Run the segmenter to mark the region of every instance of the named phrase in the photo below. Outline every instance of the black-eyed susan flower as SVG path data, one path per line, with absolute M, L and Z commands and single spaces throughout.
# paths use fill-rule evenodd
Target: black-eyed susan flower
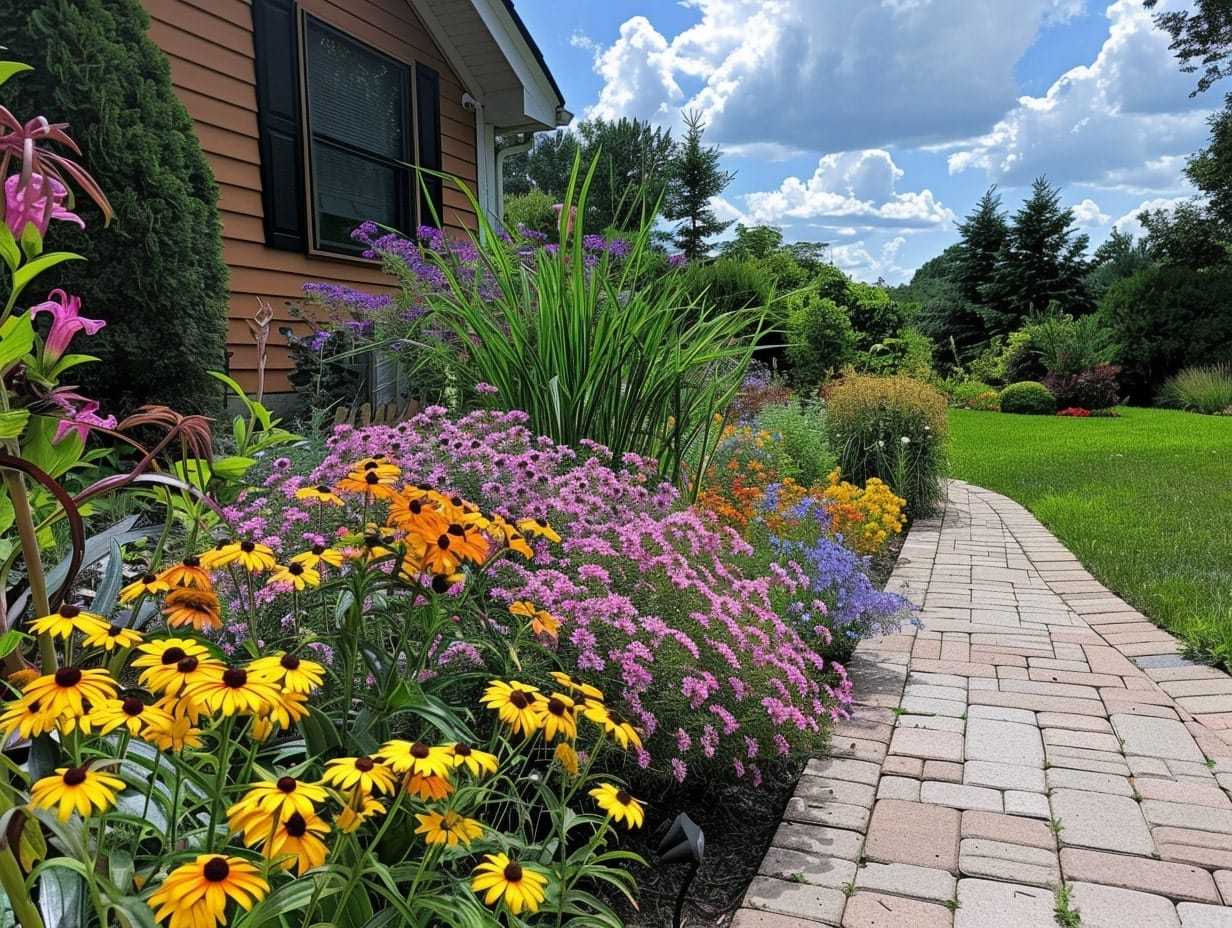
M 158 921 L 167 921 L 167 928 L 213 928 L 217 924 L 227 925 L 226 908 L 232 900 L 247 912 L 269 893 L 269 885 L 254 865 L 239 857 L 203 854 L 171 871 L 162 884 L 147 900 Z
M 459 768 L 464 766 L 469 769 L 472 775 L 494 774 L 498 768 L 498 758 L 494 754 L 476 749 L 465 742 L 458 742 L 447 748 L 448 753 L 452 755 L 454 767 Z
M 454 788 L 453 784 L 447 776 L 428 774 L 413 773 L 408 776 L 405 781 L 407 792 L 425 801 L 440 800 L 446 798 L 452 793 Z
M 263 680 L 259 675 L 250 674 L 246 668 L 228 667 L 218 675 L 195 680 L 186 689 L 187 696 L 203 705 L 211 712 L 219 712 L 225 716 L 240 714 L 251 715 L 265 715 L 281 695 L 276 686 Z
M 23 700 L 14 701 L 8 704 L 0 715 L 0 746 L 6 745 L 15 733 L 23 739 L 31 739 L 59 728 L 60 715 L 43 711 L 39 700 Z
M 551 528 L 549 524 L 544 520 L 536 518 L 518 520 L 517 527 L 522 533 L 535 537 L 543 537 L 556 544 L 561 541 L 561 536 Z
M 219 598 L 212 590 L 193 587 L 179 587 L 166 594 L 162 611 L 169 627 L 180 627 L 191 626 L 198 631 L 216 630 L 222 627 Z
M 75 631 L 84 634 L 95 634 L 107 628 L 109 623 L 100 615 L 82 610 L 78 605 L 64 603 L 58 612 L 32 620 L 29 625 L 30 633 L 41 635 L 45 634 L 64 639 L 70 638 Z
M 301 720 L 309 715 L 308 694 L 289 691 L 277 691 L 277 698 L 269 704 L 264 713 L 254 717 L 254 734 L 265 726 L 269 726 L 260 740 L 267 738 L 275 726 L 283 730 L 288 730 Z
M 278 565 L 271 573 L 267 582 L 271 584 L 280 583 L 292 586 L 295 590 L 300 591 L 308 587 L 318 587 L 322 581 L 318 570 L 308 567 L 301 562 L 293 561 L 287 565 Z
M 83 669 L 73 666 L 65 666 L 50 674 L 39 677 L 27 684 L 20 700 L 28 706 L 37 703 L 40 712 L 56 717 L 76 719 L 86 714 L 86 704 L 97 705 L 115 697 L 118 689 L 116 681 L 110 677 L 105 669 Z
M 325 784 L 347 792 L 357 791 L 368 796 L 377 793 L 391 794 L 395 791 L 397 781 L 396 776 L 390 767 L 374 758 L 366 755 L 355 757 L 348 757 L 332 759 L 326 763 L 322 779 Z
M 391 498 L 390 502 L 389 517 L 392 524 L 406 533 L 425 538 L 435 537 L 448 529 L 450 521 L 433 503 L 430 497 L 415 488 L 409 488 Z
M 290 869 L 300 875 L 324 863 L 329 850 L 321 837 L 330 831 L 329 825 L 316 814 L 304 815 L 297 811 L 285 817 L 263 848 L 263 854 L 272 861 L 282 859 L 281 866 L 285 869 Z
M 548 742 L 559 738 L 573 741 L 577 736 L 576 704 L 572 698 L 560 693 L 554 693 L 550 696 L 538 699 L 531 708 L 544 731 L 544 737 Z
M 507 683 L 497 680 L 492 680 L 480 700 L 482 704 L 497 711 L 501 721 L 510 726 L 514 734 L 521 733 L 528 737 L 538 730 L 541 721 L 533 709 L 538 697 L 539 689 L 514 681 Z
M 423 550 L 421 568 L 435 574 L 450 574 L 456 572 L 465 562 L 481 563 L 485 560 L 490 544 L 486 536 L 459 523 L 451 523 L 447 530 L 435 538 L 427 539 Z
M 295 498 L 299 500 L 306 500 L 323 505 L 344 506 L 343 500 L 335 493 L 331 487 L 322 484 L 312 487 L 304 487 L 295 491 Z
M 445 844 L 452 847 L 461 844 L 467 845 L 473 840 L 482 837 L 483 827 L 480 822 L 463 816 L 451 809 L 443 813 L 435 811 L 415 815 L 421 825 L 415 830 L 415 834 L 424 834 L 426 843 L 431 844 Z
M 370 458 L 360 463 L 337 483 L 337 489 L 341 491 L 363 493 L 370 499 L 375 498 L 391 499 L 397 495 L 396 485 L 402 469 L 382 458 Z
M 134 647 L 142 642 L 144 638 L 140 632 L 132 628 L 114 624 L 109 624 L 97 633 L 86 634 L 83 638 L 83 642 L 86 646 L 95 647 L 100 647 L 109 652 L 118 649 L 122 650 Z
M 619 743 L 621 747 L 627 750 L 631 744 L 637 748 L 642 747 L 641 739 L 637 730 L 630 721 L 601 703 L 592 702 L 586 704 L 583 710 L 585 717 L 599 725 Z
M 375 816 L 385 813 L 385 807 L 373 797 L 357 792 L 335 817 L 335 824 L 342 833 L 353 833 L 366 821 Z
M 611 784 L 605 783 L 589 791 L 589 795 L 594 798 L 601 809 L 618 822 L 626 821 L 629 828 L 641 827 L 644 820 L 644 809 L 641 803 L 630 795 L 626 789 Z
M 594 700 L 602 703 L 604 697 L 602 691 L 590 684 L 574 680 L 568 673 L 561 671 L 550 671 L 549 674 L 559 685 L 577 696 L 579 703 L 585 703 Z
M 180 563 L 167 568 L 158 574 L 158 579 L 168 584 L 170 588 L 181 587 L 195 587 L 201 589 L 212 589 L 213 585 L 209 572 L 202 564 L 199 555 L 188 555 Z
M 573 777 L 578 775 L 580 767 L 578 753 L 568 741 L 561 741 L 555 746 L 554 757 L 560 764 L 563 770 Z
M 124 782 L 116 777 L 83 766 L 57 768 L 54 774 L 37 780 L 31 787 L 31 801 L 36 807 L 55 811 L 60 821 L 67 821 L 75 810 L 85 819 L 96 811 L 102 811 L 114 805 L 117 793 L 125 788 Z
M 101 735 L 122 727 L 135 737 L 140 736 L 147 726 L 154 724 L 169 726 L 172 721 L 170 714 L 160 707 L 146 704 L 139 696 L 130 695 L 123 698 L 112 699 L 92 707 L 90 714 L 92 723 Z
M 159 705 L 166 713 L 166 718 L 151 719 L 141 732 L 140 737 L 163 751 L 170 750 L 179 754 L 186 748 L 200 748 L 203 744 L 201 737 L 202 731 L 190 716 L 167 711 L 165 705 Z
M 520 600 L 513 603 L 508 607 L 511 614 L 529 619 L 533 633 L 545 635 L 555 640 L 559 632 L 560 620 L 546 611 L 537 607 L 533 602 L 526 600 Z
M 341 567 L 345 561 L 344 553 L 339 549 L 315 543 L 312 548 L 305 552 L 298 553 L 291 558 L 291 563 L 299 563 L 308 568 L 319 570 L 322 563 L 332 567 Z
M 524 535 L 502 517 L 495 515 L 488 521 L 487 532 L 498 541 L 502 543 L 512 551 L 521 555 L 527 559 L 533 559 L 534 551 L 527 542 Z
M 235 563 L 250 573 L 262 573 L 276 566 L 276 558 L 272 549 L 266 545 L 248 540 L 230 542 L 201 557 L 202 565 L 215 570 Z
M 324 666 L 317 662 L 299 657 L 286 651 L 257 658 L 248 665 L 249 672 L 288 691 L 306 694 L 323 684 L 325 672 Z
M 176 697 L 193 684 L 218 679 L 226 668 L 224 663 L 211 655 L 209 649 L 199 642 L 188 638 L 168 638 L 143 643 L 138 647 L 139 655 L 131 664 L 136 668 L 143 668 L 139 678 L 142 685 L 152 692 Z
M 228 820 L 233 833 L 244 836 L 245 843 L 251 847 L 267 840 L 273 828 L 293 813 L 299 813 L 306 821 L 316 815 L 316 805 L 326 801 L 329 793 L 323 786 L 298 780 L 287 775 L 272 781 L 258 781 L 252 784 L 244 796 L 227 810 Z
M 391 740 L 381 747 L 379 755 L 398 775 L 417 774 L 428 776 L 446 776 L 453 769 L 454 763 L 453 757 L 448 748 L 430 745 L 423 741 L 410 742 L 405 740 Z
M 503 900 L 513 914 L 518 915 L 524 910 L 536 913 L 546 897 L 547 876 L 510 858 L 504 853 L 484 854 L 484 861 L 475 868 L 471 888 L 477 894 L 484 894 L 484 904 L 492 906 Z
M 120 603 L 125 604 L 132 602 L 142 595 L 147 595 L 151 596 L 170 591 L 173 585 L 162 576 L 152 572 L 146 572 L 135 581 L 125 586 L 120 590 L 118 598 Z

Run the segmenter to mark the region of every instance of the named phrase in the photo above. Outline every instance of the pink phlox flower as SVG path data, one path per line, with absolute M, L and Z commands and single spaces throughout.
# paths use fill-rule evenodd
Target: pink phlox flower
M 64 208 L 63 203 L 69 194 L 67 188 L 55 178 L 47 178 L 33 172 L 23 186 L 21 174 L 10 175 L 5 182 L 5 222 L 19 241 L 26 224 L 34 224 L 41 237 L 45 235 L 52 219 L 72 222 L 84 229 L 86 224 L 80 217 Z
M 79 331 L 84 331 L 89 335 L 94 335 L 106 324 L 104 320 L 87 319 L 79 315 L 81 302 L 79 297 L 67 295 L 62 289 L 54 289 L 49 295 L 49 299 L 32 307 L 30 313 L 32 317 L 41 312 L 50 312 L 54 318 L 44 344 L 44 361 L 52 365 L 64 355 L 74 335 Z

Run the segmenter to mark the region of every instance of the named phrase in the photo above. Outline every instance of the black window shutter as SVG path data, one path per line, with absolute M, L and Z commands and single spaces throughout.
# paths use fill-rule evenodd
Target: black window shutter
M 297 29 L 294 0 L 253 0 L 253 18 L 261 180 L 266 243 L 271 247 L 301 251 L 306 248 L 305 193 L 303 170 Z
M 415 75 L 416 94 L 415 103 L 418 143 L 418 166 L 440 172 L 443 164 L 441 134 L 440 93 L 440 79 L 437 71 L 422 64 L 416 64 Z M 420 175 L 423 185 L 420 189 L 419 220 L 421 224 L 443 224 L 443 186 L 441 178 L 427 175 Z

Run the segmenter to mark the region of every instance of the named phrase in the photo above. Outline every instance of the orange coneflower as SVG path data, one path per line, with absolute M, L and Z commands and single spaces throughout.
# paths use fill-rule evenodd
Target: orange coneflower
M 503 899 L 512 913 L 517 916 L 524 909 L 536 913 L 546 897 L 545 888 L 549 881 L 547 876 L 510 858 L 504 853 L 484 854 L 484 861 L 475 868 L 471 888 L 476 894 L 485 893 L 484 904 L 491 906 Z
M 162 611 L 169 627 L 182 627 L 191 625 L 197 632 L 222 628 L 221 609 L 218 597 L 212 590 L 192 587 L 180 587 L 167 594 Z
M 180 563 L 165 569 L 158 575 L 158 579 L 168 584 L 171 588 L 180 587 L 195 587 L 201 589 L 212 589 L 213 584 L 209 572 L 202 566 L 201 559 L 195 555 L 188 555 Z
M 31 787 L 31 800 L 33 805 L 39 808 L 56 811 L 59 821 L 67 821 L 75 810 L 84 818 L 88 817 L 95 811 L 103 811 L 114 804 L 117 793 L 125 788 L 125 783 L 118 778 L 83 767 L 57 768 L 54 774 L 37 780 Z
M 254 865 L 238 857 L 204 854 L 196 857 L 194 861 L 180 866 L 170 872 L 160 887 L 150 896 L 148 903 L 158 921 L 168 920 L 168 928 L 212 928 L 215 924 L 227 924 L 226 910 L 229 902 L 233 900 L 247 912 L 269 892 L 269 885 Z

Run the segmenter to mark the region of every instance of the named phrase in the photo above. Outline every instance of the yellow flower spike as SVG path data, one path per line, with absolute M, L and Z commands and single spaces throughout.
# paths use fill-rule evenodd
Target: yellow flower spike
M 451 847 L 461 844 L 466 845 L 483 835 L 483 827 L 480 822 L 463 816 L 452 810 L 442 813 L 435 811 L 415 815 L 421 826 L 414 833 L 425 835 L 425 842 L 429 844 L 444 844 Z
M 96 811 L 102 811 L 114 805 L 116 794 L 127 786 L 118 778 L 83 767 L 57 768 L 54 774 L 37 780 L 31 787 L 31 801 L 35 807 L 55 811 L 60 822 L 67 821 L 75 810 L 85 819 Z
M 75 605 L 66 603 L 60 607 L 59 612 L 33 619 L 29 624 L 29 632 L 39 635 L 45 634 L 68 640 L 75 631 L 85 634 L 96 634 L 107 628 L 109 624 L 102 616 L 86 611 Z
M 589 791 L 589 795 L 594 798 L 601 809 L 618 822 L 626 821 L 629 828 L 640 827 L 644 821 L 644 809 L 641 803 L 635 799 L 624 788 L 605 783 Z
M 119 593 L 118 599 L 121 604 L 127 604 L 135 600 L 139 595 L 155 595 L 170 591 L 173 587 L 164 577 L 152 572 L 146 572 L 135 581 L 122 588 Z
M 546 897 L 547 876 L 510 858 L 504 853 L 484 854 L 484 861 L 474 868 L 471 888 L 477 894 L 484 894 L 484 904 L 492 906 L 503 900 L 513 914 L 518 915 L 524 910 L 533 913 L 538 911 Z
M 203 854 L 171 871 L 160 886 L 147 900 L 157 921 L 167 921 L 169 928 L 213 928 L 217 924 L 227 924 L 226 910 L 229 901 L 234 901 L 247 912 L 269 893 L 269 885 L 254 865 L 238 857 Z

